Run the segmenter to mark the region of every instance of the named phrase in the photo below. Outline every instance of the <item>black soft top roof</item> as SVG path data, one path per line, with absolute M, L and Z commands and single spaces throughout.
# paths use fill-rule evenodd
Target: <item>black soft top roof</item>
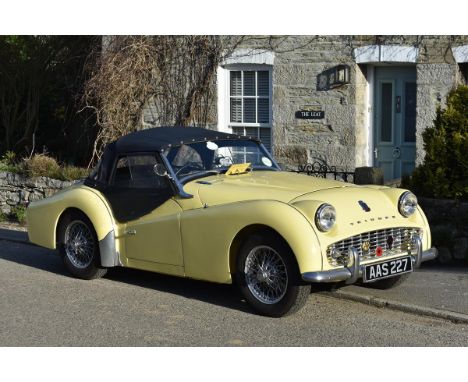
M 131 133 L 119 139 L 115 143 L 115 152 L 120 153 L 148 151 L 162 151 L 170 147 L 185 144 L 220 139 L 240 139 L 238 138 L 258 140 L 250 137 L 245 137 L 207 129 L 192 127 L 158 127 L 156 128 L 146 129 Z
M 87 178 L 86 184 L 93 187 L 97 186 L 96 181 L 104 183 L 109 180 L 111 173 L 113 164 L 119 154 L 139 152 L 148 152 L 163 151 L 171 147 L 192 143 L 221 139 L 247 139 L 259 141 L 255 138 L 225 133 L 213 130 L 193 127 L 158 127 L 156 128 L 146 129 L 131 133 L 107 145 L 102 156 L 100 165 L 96 174 Z

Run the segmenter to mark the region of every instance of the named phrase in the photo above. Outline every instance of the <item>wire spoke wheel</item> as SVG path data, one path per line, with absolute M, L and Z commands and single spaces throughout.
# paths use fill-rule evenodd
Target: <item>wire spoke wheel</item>
M 65 251 L 66 255 L 70 261 L 76 268 L 83 269 L 87 268 L 91 263 L 93 261 L 95 242 L 93 234 L 87 224 L 79 220 L 75 220 L 68 225 L 65 232 Z
M 247 286 L 252 294 L 260 301 L 265 304 L 276 304 L 283 298 L 286 293 L 288 284 L 288 278 L 286 266 L 278 252 L 268 246 L 255 246 L 248 254 L 245 263 L 244 273 Z

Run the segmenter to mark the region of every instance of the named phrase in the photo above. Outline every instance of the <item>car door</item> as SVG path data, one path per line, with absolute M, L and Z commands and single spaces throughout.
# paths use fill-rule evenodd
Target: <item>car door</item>
M 180 214 L 182 210 L 174 200 L 175 193 L 169 178 L 156 175 L 153 169 L 156 164 L 161 163 L 158 154 L 152 153 L 123 154 L 117 159 L 111 179 L 110 184 L 105 193 L 113 211 L 114 215 L 119 222 L 125 224 L 125 245 L 127 258 L 140 261 L 179 266 L 183 265 L 180 231 Z

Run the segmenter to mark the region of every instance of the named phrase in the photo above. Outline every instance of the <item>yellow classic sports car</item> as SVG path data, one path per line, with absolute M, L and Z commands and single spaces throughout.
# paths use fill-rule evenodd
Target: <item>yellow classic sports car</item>
M 103 277 L 109 267 L 121 266 L 220 283 L 236 283 L 248 303 L 261 314 L 279 317 L 296 311 L 306 302 L 313 283 L 353 284 L 358 282 L 376 288 L 390 288 L 402 282 L 421 262 L 435 258 L 438 252 L 432 247 L 429 225 L 414 195 L 407 190 L 377 186 L 361 186 L 283 171 L 260 142 L 253 138 L 197 128 L 163 127 L 131 133 L 108 145 L 99 164 L 87 179 L 46 199 L 31 203 L 27 210 L 29 241 L 51 249 L 58 248 L 66 267 L 74 276 L 84 279 Z

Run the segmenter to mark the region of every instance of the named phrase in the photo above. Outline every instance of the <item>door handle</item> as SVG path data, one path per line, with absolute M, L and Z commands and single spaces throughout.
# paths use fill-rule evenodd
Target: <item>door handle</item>
M 125 231 L 125 234 L 129 236 L 135 236 L 136 234 L 136 230 L 134 229 L 130 230 Z
M 392 155 L 393 153 L 393 158 L 397 159 L 400 158 L 401 154 L 401 150 L 400 147 L 394 147 L 393 151 Z
M 377 159 L 378 157 L 378 148 L 375 148 L 373 152 L 374 152 L 374 158 Z

